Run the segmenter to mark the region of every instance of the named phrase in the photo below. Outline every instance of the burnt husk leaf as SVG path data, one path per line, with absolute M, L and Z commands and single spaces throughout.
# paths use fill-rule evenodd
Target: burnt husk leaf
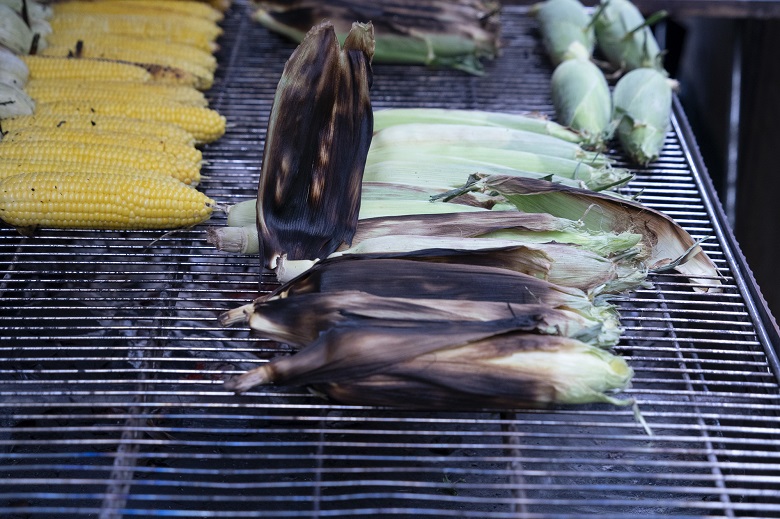
M 284 254 L 290 259 L 315 259 L 324 257 L 336 250 L 342 243 L 351 243 L 357 224 L 363 171 L 373 132 L 373 116 L 369 94 L 372 79 L 373 31 L 371 24 L 355 24 L 341 49 L 332 24 L 324 23 L 313 28 L 288 60 L 277 89 L 269 121 L 258 192 L 258 231 L 261 241 L 261 261 L 264 266 L 274 268 L 277 258 Z

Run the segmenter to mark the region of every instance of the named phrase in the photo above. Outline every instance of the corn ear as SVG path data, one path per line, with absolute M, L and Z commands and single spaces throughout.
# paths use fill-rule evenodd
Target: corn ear
M 578 58 L 589 58 L 592 54 L 595 47 L 595 33 L 591 23 L 591 19 L 584 7 L 578 0 L 546 0 L 533 5 L 529 12 L 536 20 L 539 25 L 543 45 L 554 66 L 567 59 Z
M 374 58 L 378 63 L 394 63 L 449 67 L 475 74 L 483 74 L 482 59 L 492 59 L 498 55 L 499 40 L 498 3 L 478 0 L 457 4 L 444 0 L 422 3 L 407 0 L 370 4 L 357 0 L 325 3 L 314 0 L 274 1 L 254 1 L 253 19 L 269 29 L 300 43 L 309 29 L 325 19 L 333 23 L 340 40 L 344 39 L 354 21 L 372 22 L 376 35 L 376 47 Z
M 613 91 L 613 122 L 616 126 L 616 134 L 624 150 L 634 163 L 645 166 L 659 157 L 667 134 L 671 129 L 672 88 L 676 83 L 663 74 L 652 68 L 639 68 L 631 71 L 620 78 Z
M 18 54 L 27 54 L 31 52 L 35 39 L 35 33 L 28 26 L 19 14 L 10 7 L 4 4 L 0 3 L 0 47 L 5 47 Z
M 301 385 L 309 386 L 336 401 L 347 404 L 395 406 L 428 409 L 464 409 L 546 407 L 555 404 L 577 404 L 599 402 L 630 405 L 605 393 L 627 388 L 633 373 L 624 360 L 606 351 L 573 339 L 529 333 L 523 329 L 523 322 L 509 321 L 427 323 L 423 326 L 398 327 L 388 326 L 340 326 L 330 329 L 297 354 L 276 359 L 229 382 L 227 388 L 242 392 L 260 384 Z
M 486 176 L 476 182 L 474 187 L 498 192 L 521 211 L 530 212 L 544 212 L 557 216 L 582 222 L 587 228 L 595 230 L 609 229 L 615 232 L 641 232 L 643 242 L 648 252 L 646 263 L 650 271 L 673 269 L 693 279 L 697 284 L 696 291 L 720 291 L 720 276 L 715 265 L 692 236 L 669 217 L 635 201 L 537 180 L 497 176 Z
M 602 348 L 612 347 L 618 342 L 621 330 L 617 313 L 605 314 L 598 321 L 567 309 L 535 304 L 524 305 L 500 302 L 392 297 L 380 297 L 360 291 L 336 291 L 329 293 L 302 294 L 292 298 L 275 298 L 265 301 L 258 301 L 229 310 L 219 316 L 220 325 L 227 326 L 242 324 L 247 325 L 263 337 L 294 346 L 303 346 L 315 340 L 322 332 L 346 322 L 394 324 L 398 326 L 418 325 L 424 322 L 489 321 L 507 319 L 517 316 L 533 315 L 533 331 L 541 334 L 571 337 Z
M 587 59 L 569 59 L 558 65 L 553 72 L 551 81 L 552 99 L 558 121 L 582 134 L 587 145 L 597 148 L 603 148 L 604 144 L 612 135 L 611 121 L 612 115 L 611 95 L 606 79 L 600 69 Z
M 0 46 L 0 84 L 7 84 L 19 88 L 23 88 L 27 83 L 29 76 L 29 69 L 23 60 L 13 52 L 6 48 Z
M 372 114 L 369 93 L 372 80 L 373 30 L 371 24 L 354 24 L 342 47 L 331 24 L 324 23 L 312 29 L 287 62 L 277 89 L 268 125 L 257 200 L 257 223 L 261 246 L 261 264 L 273 269 L 279 256 L 286 255 L 292 259 L 312 259 L 326 256 L 342 243 L 350 243 L 357 223 L 363 171 L 372 135 Z
M 593 24 L 599 48 L 616 69 L 627 71 L 639 68 L 654 68 L 663 72 L 663 55 L 647 21 L 636 6 L 628 0 L 601 0 L 600 5 L 593 17 Z

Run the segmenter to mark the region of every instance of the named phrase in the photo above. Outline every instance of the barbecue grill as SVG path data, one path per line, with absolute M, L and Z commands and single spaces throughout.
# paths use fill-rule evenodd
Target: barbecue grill
M 630 391 L 655 435 L 648 436 L 628 408 L 600 405 L 511 412 L 428 412 L 335 405 L 297 388 L 260 388 L 240 397 L 224 389 L 222 381 L 285 351 L 282 345 L 254 338 L 246 328 L 220 328 L 216 315 L 273 288 L 272 277 L 262 273 L 256 257 L 219 253 L 206 242 L 204 226 L 171 233 L 44 230 L 29 238 L 4 225 L 0 230 L 0 512 L 3 518 L 240 517 L 476 517 L 491 518 L 780 517 L 780 402 L 777 328 L 728 227 L 681 107 L 675 102 L 672 128 L 660 159 L 638 173 L 625 192 L 672 216 L 696 238 L 709 238 L 702 244 L 723 275 L 724 291 L 717 294 L 694 292 L 692 281 L 674 274 L 653 276 L 654 287 L 633 292 L 619 302 L 625 333 L 617 349 L 637 372 Z M 205 149 L 203 191 L 225 204 L 255 197 L 267 117 L 281 69 L 295 46 L 249 21 L 245 5 L 236 4 L 226 17 L 211 105 L 229 119 L 227 135 Z M 372 98 L 375 108 L 424 106 L 552 113 L 549 92 L 551 68 L 523 6 L 506 6 L 502 15 L 504 51 L 481 78 L 447 70 L 376 65 Z

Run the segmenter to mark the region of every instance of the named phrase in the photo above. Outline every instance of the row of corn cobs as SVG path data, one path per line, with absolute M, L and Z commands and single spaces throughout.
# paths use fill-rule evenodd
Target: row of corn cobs
M 198 146 L 219 139 L 225 132 L 226 118 L 209 107 L 204 92 L 212 86 L 217 63 L 214 54 L 222 30 L 219 24 L 229 3 L 188 0 L 75 0 L 46 5 L 26 2 L 8 6 L 6 0 L 0 2 L 5 26 L 12 19 L 17 25 L 0 36 L 0 90 L 0 219 L 22 231 L 39 227 L 97 229 L 162 229 L 187 227 L 209 219 L 216 203 L 194 187 L 200 182 L 202 154 Z

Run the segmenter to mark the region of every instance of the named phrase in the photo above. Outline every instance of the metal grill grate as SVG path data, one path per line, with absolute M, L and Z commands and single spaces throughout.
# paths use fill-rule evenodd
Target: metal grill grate
M 696 237 L 714 236 L 704 246 L 724 274 L 726 290 L 718 295 L 694 293 L 688 280 L 674 275 L 654 277 L 655 289 L 637 291 L 620 304 L 627 333 L 617 349 L 637 371 L 632 394 L 657 435 L 646 437 L 629 410 L 602 405 L 510 413 L 430 413 L 331 405 L 305 392 L 289 388 L 261 390 L 240 398 L 222 389 L 222 380 L 278 353 L 276 344 L 254 340 L 244 329 L 221 329 L 215 321 L 219 312 L 250 300 L 263 285 L 256 258 L 221 254 L 206 244 L 202 228 L 174 233 L 45 231 L 28 239 L 5 227 L 0 230 L 0 515 L 7 518 L 74 517 L 313 517 L 390 516 L 523 518 L 608 517 L 780 517 L 780 415 L 775 326 L 725 225 L 680 107 L 675 107 L 675 125 L 659 162 L 640 172 L 630 188 L 646 203 L 671 215 Z M 251 23 L 239 4 L 226 18 L 218 78 L 210 96 L 212 106 L 227 116 L 231 126 L 223 139 L 206 148 L 204 191 L 226 204 L 255 195 L 266 120 L 278 77 L 293 45 Z M 482 78 L 454 72 L 376 65 L 374 107 L 433 106 L 550 113 L 548 64 L 522 8 L 507 6 L 503 18 L 505 51 Z

